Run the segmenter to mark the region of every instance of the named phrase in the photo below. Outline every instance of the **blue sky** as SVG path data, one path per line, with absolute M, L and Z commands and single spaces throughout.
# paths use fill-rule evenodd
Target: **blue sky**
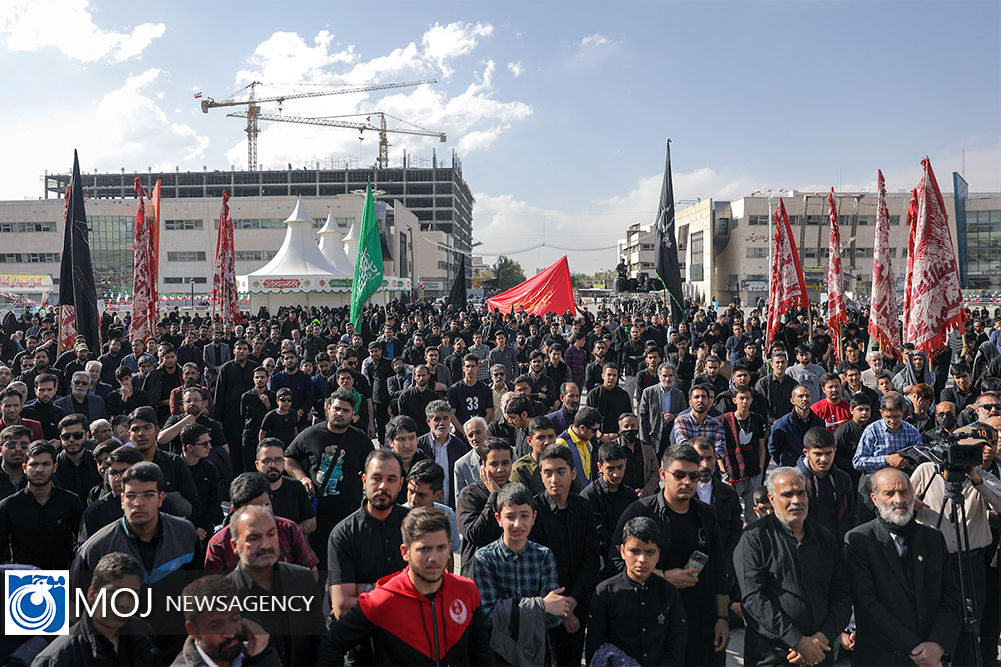
M 437 86 L 285 103 L 284 112 L 318 116 L 382 110 L 449 136 L 446 145 L 419 138 L 392 138 L 391 161 L 405 148 L 416 156 L 459 151 L 467 181 L 475 194 L 474 233 L 488 253 L 518 250 L 546 242 L 576 249 L 606 248 L 570 253 L 572 270 L 588 272 L 615 264 L 613 245 L 628 224 L 653 220 L 667 137 L 671 137 L 677 199 L 737 197 L 759 188 L 866 189 L 882 167 L 891 191 L 916 185 L 921 157 L 928 153 L 943 185 L 966 151 L 966 177 L 974 191 L 1001 191 L 1001 3 L 991 0 L 972 2 L 444 2 L 150 3 L 0 0 L 0 139 L 6 147 L 0 171 L 0 198 L 38 198 L 43 170 L 66 170 L 74 147 L 79 147 L 84 170 L 244 167 L 247 154 L 241 122 L 216 109 L 202 115 L 193 92 L 224 100 L 252 79 L 283 85 L 265 91 L 291 91 L 289 84 L 336 85 L 438 78 Z M 365 166 L 375 157 L 375 138 L 359 142 L 354 131 L 262 123 L 259 158 L 264 167 L 302 166 L 307 160 L 352 156 Z M 564 253 L 545 248 L 512 255 L 531 273 Z

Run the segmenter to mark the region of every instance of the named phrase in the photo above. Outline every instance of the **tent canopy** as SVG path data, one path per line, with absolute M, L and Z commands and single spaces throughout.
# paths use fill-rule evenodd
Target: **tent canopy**
M 537 275 L 510 289 L 485 301 L 490 309 L 505 312 L 516 311 L 522 308 L 528 313 L 542 316 L 551 311 L 562 316 L 568 309 L 573 315 L 577 314 L 573 296 L 567 257 L 563 255 L 561 259 Z

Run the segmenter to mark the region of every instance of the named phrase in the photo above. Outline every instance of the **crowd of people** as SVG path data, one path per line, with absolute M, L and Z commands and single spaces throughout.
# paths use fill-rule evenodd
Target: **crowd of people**
M 104 313 L 100 339 L 61 349 L 54 319 L 42 312 L 6 317 L 0 337 L 0 565 L 65 571 L 90 601 L 122 589 L 180 591 L 185 596 L 236 599 L 265 594 L 316 598 L 294 614 L 191 608 L 148 622 L 109 611 L 82 614 L 67 635 L 47 644 L 39 638 L 3 637 L 6 664 L 340 665 L 344 664 L 723 665 L 732 628 L 743 628 L 745 665 L 819 665 L 848 660 L 859 665 L 999 664 L 998 511 L 1001 507 L 1001 314 L 977 310 L 931 359 L 906 342 L 896 354 L 869 340 L 866 311 L 851 314 L 850 324 L 832 333 L 816 310 L 792 311 L 770 336 L 760 308 L 687 306 L 677 325 L 667 304 L 652 300 L 594 306 L 574 316 L 445 307 L 422 301 L 366 307 L 356 330 L 344 308 L 287 308 L 244 315 L 240 324 L 172 310 L 146 339 L 130 335 L 130 319 Z M 976 448 L 981 460 L 962 480 L 964 540 L 957 542 L 942 471 L 926 452 L 934 445 Z M 974 586 L 960 587 L 961 562 Z

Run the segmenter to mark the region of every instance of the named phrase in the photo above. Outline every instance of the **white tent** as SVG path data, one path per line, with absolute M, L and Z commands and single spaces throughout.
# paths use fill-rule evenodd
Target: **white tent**
M 353 265 L 345 252 L 342 236 L 333 217 L 333 210 L 331 209 L 324 225 L 318 232 L 319 239 L 318 248 L 331 265 L 340 273 L 344 275 L 353 275 Z
M 360 239 L 360 220 L 356 218 L 348 232 L 343 238 L 344 250 L 352 268 L 353 275 L 354 261 L 357 256 Z
M 287 228 L 285 238 L 275 257 L 261 268 L 246 275 L 237 276 L 238 292 L 250 295 L 252 312 L 263 305 L 272 311 L 284 305 L 323 306 L 342 306 L 349 303 L 354 270 L 341 259 L 332 263 L 317 244 L 313 228 L 314 221 L 307 213 L 300 197 L 286 221 Z M 387 303 L 389 293 L 410 290 L 410 280 L 386 276 L 381 289 L 373 299 L 377 303 Z M 328 215 L 328 223 L 320 233 L 335 243 L 337 234 Z

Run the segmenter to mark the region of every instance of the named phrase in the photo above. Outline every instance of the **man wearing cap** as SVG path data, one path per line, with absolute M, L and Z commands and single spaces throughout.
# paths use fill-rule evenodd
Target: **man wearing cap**
M 962 486 L 965 510 L 968 554 L 963 566 L 971 575 L 977 618 L 981 618 L 985 607 L 986 587 L 976 583 L 986 581 L 986 555 L 993 542 L 989 520 L 991 510 L 1001 511 L 1001 481 L 978 465 L 968 470 Z M 944 502 L 946 491 L 944 473 L 936 463 L 930 461 L 919 464 L 910 477 L 916 498 L 915 506 L 918 523 L 940 530 L 945 538 L 950 563 L 958 576 L 960 549 L 956 542 L 955 526 L 950 519 L 950 506 Z M 954 446 L 995 447 L 997 440 L 997 431 L 981 421 L 953 431 L 959 439 Z M 964 629 L 953 655 L 953 664 L 974 664 L 971 639 Z
M 75 346 L 75 357 L 63 366 L 62 369 L 65 376 L 70 377 L 76 372 L 86 370 L 86 365 L 88 361 L 96 359 L 96 355 L 91 353 L 87 344 L 85 341 L 79 340 Z

